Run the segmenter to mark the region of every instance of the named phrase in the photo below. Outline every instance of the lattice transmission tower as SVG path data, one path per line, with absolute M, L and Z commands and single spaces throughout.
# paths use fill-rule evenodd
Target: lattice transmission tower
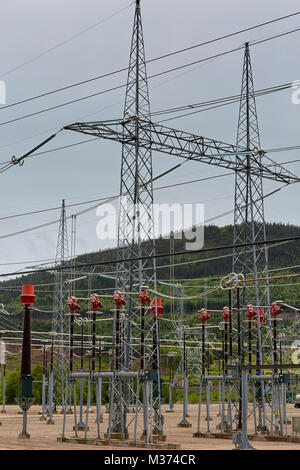
M 118 254 L 121 259 L 145 256 L 151 256 L 155 254 L 153 215 L 152 153 L 150 149 L 142 148 L 139 144 L 140 139 L 144 140 L 150 134 L 140 126 L 139 119 L 150 119 L 150 106 L 147 77 L 140 0 L 136 0 L 134 22 L 131 45 L 124 113 L 124 120 L 134 117 L 128 124 L 130 133 L 135 142 L 134 146 L 127 144 L 125 139 L 122 146 L 119 225 L 118 230 Z M 143 359 L 144 368 L 154 369 L 158 371 L 158 381 L 154 383 L 153 398 L 154 418 L 154 429 L 161 430 L 160 415 L 159 348 L 158 327 L 158 320 L 157 315 L 151 316 L 147 309 L 143 320 L 137 303 L 131 296 L 127 296 L 127 310 L 124 320 L 121 324 L 121 343 L 119 363 L 124 370 L 132 370 L 136 361 L 140 356 L 140 346 L 135 338 L 141 338 L 141 332 L 143 328 L 145 344 L 154 341 L 153 348 L 144 347 L 145 355 Z M 156 288 L 155 259 L 147 259 L 142 261 L 130 261 L 118 264 L 116 272 L 116 288 L 124 292 L 131 292 L 146 284 Z M 124 391 L 125 412 L 124 421 L 126 424 L 126 410 L 130 405 L 132 391 L 128 383 Z M 116 423 L 117 429 L 120 424 Z
M 266 241 L 266 233 L 264 213 L 263 186 L 263 175 L 252 170 L 262 167 L 262 154 L 257 153 L 254 160 L 250 153 L 243 157 L 245 161 L 246 172 L 236 171 L 235 182 L 234 223 L 234 244 L 242 244 Z M 245 47 L 238 125 L 237 138 L 237 148 L 242 151 L 253 151 L 253 149 L 260 149 L 260 141 L 252 69 L 248 42 Z M 268 254 L 266 245 L 253 245 L 252 247 L 240 248 L 235 248 L 233 254 L 233 272 L 241 272 L 245 276 L 250 275 L 255 278 L 268 276 Z M 252 288 L 244 289 L 242 298 L 243 303 L 248 302 L 258 305 L 270 305 L 268 281 L 256 281 Z
M 254 170 L 262 167 L 264 154 L 260 151 L 260 139 L 257 115 L 254 85 L 249 46 L 246 42 L 245 47 L 237 136 L 237 147 L 239 151 L 247 152 L 244 157 L 245 172 L 236 171 L 235 182 L 234 223 L 234 245 L 266 241 L 266 231 L 264 213 L 263 176 Z M 242 293 L 242 304 L 245 308 L 246 303 L 251 303 L 257 306 L 258 320 L 253 326 L 250 320 L 248 324 L 248 344 L 255 338 L 256 345 L 254 357 L 257 364 L 263 364 L 264 360 L 263 353 L 263 346 L 265 342 L 270 343 L 272 352 L 272 339 L 271 328 L 265 338 L 263 338 L 260 320 L 259 307 L 270 305 L 269 285 L 268 280 L 261 280 L 243 286 Z M 244 277 L 263 278 L 268 277 L 268 253 L 266 245 L 254 245 L 242 248 L 233 248 L 233 272 L 242 273 Z M 259 416 L 259 429 L 266 430 L 266 407 L 263 380 L 254 391 L 252 399 L 257 401 Z M 236 409 L 236 425 L 241 427 L 241 389 L 239 385 L 240 390 L 236 390 L 237 401 L 232 403 Z M 246 329 L 244 311 L 242 311 L 242 325 L 241 334 L 242 354 L 238 359 L 243 362 L 245 355 L 245 342 Z M 270 323 L 269 308 L 266 308 L 266 315 Z M 252 356 L 249 352 L 249 361 L 252 362 Z
M 64 408 L 65 394 L 65 390 L 67 386 L 68 356 L 68 349 L 66 348 L 67 340 L 67 335 L 69 331 L 69 324 L 68 319 L 65 315 L 67 312 L 67 299 L 70 294 L 70 283 L 68 283 L 69 275 L 65 270 L 54 271 L 54 287 L 53 306 L 52 331 L 57 333 L 56 340 L 57 345 L 54 351 L 54 404 L 61 404 Z M 68 261 L 69 254 L 65 204 L 64 199 L 62 203 L 57 243 L 55 264 L 58 268 L 64 266 Z

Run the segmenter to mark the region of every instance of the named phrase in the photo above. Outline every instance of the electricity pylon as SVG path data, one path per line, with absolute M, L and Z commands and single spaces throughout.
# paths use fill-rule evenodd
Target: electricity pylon
M 266 233 L 264 213 L 263 184 L 262 175 L 253 172 L 254 167 L 258 168 L 262 167 L 262 154 L 257 152 L 255 160 L 250 161 L 250 153 L 244 156 L 246 172 L 236 172 L 235 181 L 234 224 L 234 245 L 239 244 L 259 242 L 266 240 Z M 237 135 L 237 147 L 242 151 L 251 152 L 256 149 L 260 150 L 260 141 L 252 69 L 248 42 L 245 47 L 240 104 Z M 233 257 L 233 272 L 242 273 L 245 277 L 250 274 L 255 278 L 268 276 L 268 254 L 266 245 L 253 245 L 252 247 L 234 248 Z M 247 301 L 259 305 L 270 305 L 268 281 L 256 281 L 252 288 L 243 289 L 243 304 Z
M 262 164 L 262 153 L 258 151 L 254 160 L 250 161 L 250 153 L 244 156 L 246 172 L 236 172 L 235 179 L 234 224 L 234 245 L 266 241 L 266 233 L 264 213 L 264 199 L 262 175 L 253 173 L 253 168 L 260 168 Z M 256 106 L 254 85 L 250 55 L 249 44 L 245 43 L 245 49 L 242 78 L 242 82 L 237 134 L 237 148 L 246 152 L 252 152 L 260 149 L 260 140 Z M 233 249 L 233 272 L 242 273 L 244 277 L 261 278 L 268 278 L 268 253 L 266 245 L 253 245 L 249 247 Z M 256 338 L 256 357 L 259 364 L 263 364 L 263 358 L 262 347 L 263 341 L 260 319 L 259 306 L 270 306 L 269 284 L 267 280 L 252 282 L 247 289 L 244 283 L 242 291 L 242 304 L 252 303 L 257 306 L 258 316 L 257 327 L 253 329 L 250 322 L 248 327 L 252 330 Z M 259 423 L 259 430 L 266 430 L 264 387 L 265 383 L 261 382 L 252 400 L 258 399 Z M 245 324 L 242 320 L 242 350 L 244 348 Z M 272 337 L 270 328 L 266 339 L 271 345 L 272 351 Z M 241 399 L 239 399 L 239 416 L 241 413 Z M 240 388 L 237 394 L 241 396 L 242 392 Z M 244 312 L 241 319 L 244 320 Z M 267 308 L 268 316 L 270 310 Z
M 141 148 L 138 141 L 145 138 L 146 132 L 139 124 L 139 120 L 135 120 L 129 124 L 131 133 L 135 140 L 135 146 L 123 142 L 122 151 L 119 224 L 118 229 L 118 252 L 119 258 L 134 258 L 144 256 L 150 256 L 155 254 L 153 218 L 152 153 L 150 149 Z M 150 113 L 150 107 L 146 67 L 140 0 L 136 0 L 135 13 L 130 55 L 124 112 L 124 120 L 133 116 L 144 119 L 149 119 Z M 121 335 L 122 341 L 119 361 L 123 369 L 131 371 L 134 367 L 134 362 L 139 356 L 139 346 L 133 345 L 138 342 L 132 338 L 141 337 L 141 315 L 138 305 L 131 296 L 127 296 L 127 311 L 124 319 L 121 323 Z M 117 264 L 116 274 L 116 288 L 124 292 L 136 291 L 142 285 L 151 285 L 156 290 L 155 261 L 151 259 L 143 261 L 130 261 Z M 150 316 L 147 310 L 145 317 L 145 342 L 157 338 L 152 348 L 147 350 L 145 356 L 146 367 L 158 370 L 158 381 L 154 383 L 153 400 L 150 406 L 154 408 L 154 415 L 153 428 L 162 434 L 160 411 L 159 352 L 158 329 L 158 315 Z M 123 392 L 123 397 L 118 397 L 117 401 L 124 400 L 123 424 L 126 428 L 126 413 L 132 401 L 133 389 L 127 379 Z M 120 416 L 117 416 L 114 428 L 118 430 Z M 120 390 L 119 386 L 114 390 Z
M 70 293 L 69 291 L 68 274 L 65 270 L 61 269 L 53 272 L 55 281 L 54 288 L 52 325 L 52 331 L 57 333 L 56 340 L 56 347 L 54 351 L 54 399 L 55 405 L 59 403 L 64 407 L 65 405 L 65 390 L 67 383 L 68 352 L 65 346 L 67 341 L 66 338 L 69 330 L 68 317 L 65 316 L 67 303 L 67 299 Z M 62 204 L 56 252 L 55 266 L 62 267 L 67 263 L 69 254 L 65 204 L 63 199 Z

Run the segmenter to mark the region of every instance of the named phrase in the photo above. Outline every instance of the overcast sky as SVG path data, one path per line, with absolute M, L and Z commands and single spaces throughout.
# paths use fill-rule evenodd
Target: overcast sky
M 86 32 L 45 54 L 48 50 L 133 3 L 126 0 L 26 0 L 1 0 L 1 45 L 0 78 L 6 82 L 8 104 L 82 80 L 128 66 L 134 9 L 132 5 Z M 28 159 L 22 167 L 15 167 L 0 175 L 1 182 L 0 217 L 59 206 L 63 197 L 67 204 L 113 195 L 119 192 L 121 144 L 98 140 L 90 143 Z M 298 0 L 235 0 L 203 2 L 199 0 L 141 0 L 146 54 L 148 59 L 295 12 L 300 8 Z M 126 80 L 126 72 L 8 109 L 0 109 L 0 163 L 25 153 L 62 126 L 77 121 L 122 118 L 124 89 L 102 95 L 52 111 L 5 125 L 5 121 L 121 84 Z M 149 84 L 152 111 L 236 94 L 240 92 L 243 57 L 243 50 L 151 80 Z M 299 61 L 300 31 L 250 48 L 255 88 L 260 89 L 300 79 Z M 273 148 L 300 144 L 300 107 L 291 102 L 291 90 L 257 98 L 257 105 L 262 147 Z M 206 220 L 233 208 L 234 181 L 233 176 L 155 192 L 155 202 L 204 202 Z M 6 272 L 22 266 L 2 264 L 55 258 L 58 224 L 33 232 L 0 240 L 0 272 Z M 203 58 L 243 45 L 247 41 L 257 40 L 300 26 L 300 15 L 250 32 L 150 64 L 148 68 L 149 75 L 172 67 Z M 236 104 L 168 122 L 169 126 L 235 144 L 238 112 L 239 107 Z M 300 224 L 299 185 L 292 185 L 265 202 L 266 221 Z M 109 246 L 96 238 L 97 219 L 95 210 L 78 218 L 77 253 L 83 253 Z M 224 173 L 221 169 L 191 161 L 159 181 L 156 186 Z M 58 211 L 1 221 L 0 236 L 54 220 L 60 215 Z M 69 132 L 60 133 L 44 150 L 81 141 L 84 136 Z M 155 176 L 175 164 L 174 157 L 153 153 L 153 167 Z M 269 154 L 277 163 L 300 158 L 300 151 Z M 232 214 L 214 221 L 220 226 L 233 222 Z M 300 162 L 286 167 L 300 176 Z M 279 186 L 272 182 L 266 182 L 265 192 Z M 68 209 L 68 215 L 78 211 L 81 207 Z M 41 54 L 42 56 L 25 65 L 17 67 Z

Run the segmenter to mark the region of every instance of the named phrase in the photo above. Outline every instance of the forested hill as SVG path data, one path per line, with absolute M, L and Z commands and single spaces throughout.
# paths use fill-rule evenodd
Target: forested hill
M 231 249 L 176 256 L 175 263 L 186 263 L 175 267 L 175 279 L 187 279 L 225 275 L 232 271 L 232 256 L 219 258 L 224 255 L 230 255 Z M 37 286 L 36 291 L 39 306 L 51 308 L 53 301 L 53 277 L 51 273 L 37 272 L 30 275 L 23 276 L 0 283 L 0 301 L 7 307 L 19 307 L 20 286 L 24 283 L 31 283 Z M 269 248 L 269 269 L 300 264 L 300 241 L 296 241 Z M 205 248 L 222 246 L 232 244 L 233 236 L 233 226 L 229 225 L 222 227 L 212 225 L 205 227 Z M 267 240 L 291 237 L 300 234 L 300 227 L 276 223 L 266 225 Z M 115 260 L 118 254 L 114 248 L 101 251 L 77 256 L 76 264 L 92 263 Z M 167 267 L 158 269 L 157 274 L 158 279 L 168 280 L 170 273 L 170 258 L 166 257 L 157 260 L 157 265 Z M 114 286 L 114 280 L 93 276 L 90 286 L 91 290 Z M 161 238 L 156 240 L 157 253 L 168 253 L 170 249 L 170 240 Z M 87 292 L 87 279 L 76 282 L 76 291 Z M 175 252 L 184 250 L 184 240 L 175 240 Z M 214 260 L 195 263 L 189 262 L 198 259 L 204 259 L 218 257 Z M 95 272 L 104 272 L 103 266 L 99 267 L 95 266 Z M 113 271 L 114 265 L 107 266 L 107 271 Z M 297 295 L 294 288 L 293 296 Z M 82 269 L 86 271 L 87 267 Z

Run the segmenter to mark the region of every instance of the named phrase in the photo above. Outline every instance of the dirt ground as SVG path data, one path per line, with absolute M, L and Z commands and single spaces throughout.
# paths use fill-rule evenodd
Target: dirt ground
M 54 416 L 55 424 L 49 425 L 39 419 L 40 406 L 32 406 L 29 411 L 28 418 L 28 431 L 32 437 L 28 440 L 23 440 L 18 437 L 22 427 L 22 415 L 18 414 L 19 406 L 7 406 L 7 414 L 0 414 L 0 450 L 77 450 L 92 449 L 96 450 L 115 449 L 125 450 L 131 447 L 101 446 L 57 442 L 57 438 L 61 435 L 63 416 L 59 413 Z M 230 439 L 200 438 L 194 438 L 192 434 L 196 431 L 197 421 L 197 405 L 189 405 L 188 409 L 189 415 L 188 421 L 192 424 L 192 428 L 179 428 L 176 424 L 182 420 L 182 405 L 176 404 L 174 413 L 166 413 L 167 406 L 163 406 L 163 411 L 165 423 L 164 431 L 167 436 L 167 442 L 180 444 L 180 449 L 185 450 L 230 450 L 234 447 Z M 255 449 L 278 450 L 287 450 L 291 449 L 300 450 L 300 443 L 285 443 L 250 441 Z M 211 407 L 212 420 L 210 424 L 210 431 L 215 432 L 216 426 L 220 421 L 220 417 L 217 417 L 218 405 L 214 403 Z M 92 408 L 93 413 L 89 415 L 89 428 L 88 437 L 96 437 L 95 408 Z M 74 433 L 73 429 L 74 419 L 73 415 L 67 415 L 66 437 L 72 437 Z M 101 423 L 101 435 L 106 432 L 108 416 L 103 406 L 103 423 Z M 300 416 L 300 409 L 295 409 L 293 405 L 288 405 L 288 417 Z M 203 406 L 201 431 L 206 432 L 205 411 Z M 128 428 L 132 435 L 133 424 L 131 423 Z M 291 426 L 289 425 L 287 431 L 291 435 Z M 133 413 L 128 419 L 133 420 Z M 78 434 L 83 437 L 83 431 Z M 251 432 L 252 422 L 249 426 Z

